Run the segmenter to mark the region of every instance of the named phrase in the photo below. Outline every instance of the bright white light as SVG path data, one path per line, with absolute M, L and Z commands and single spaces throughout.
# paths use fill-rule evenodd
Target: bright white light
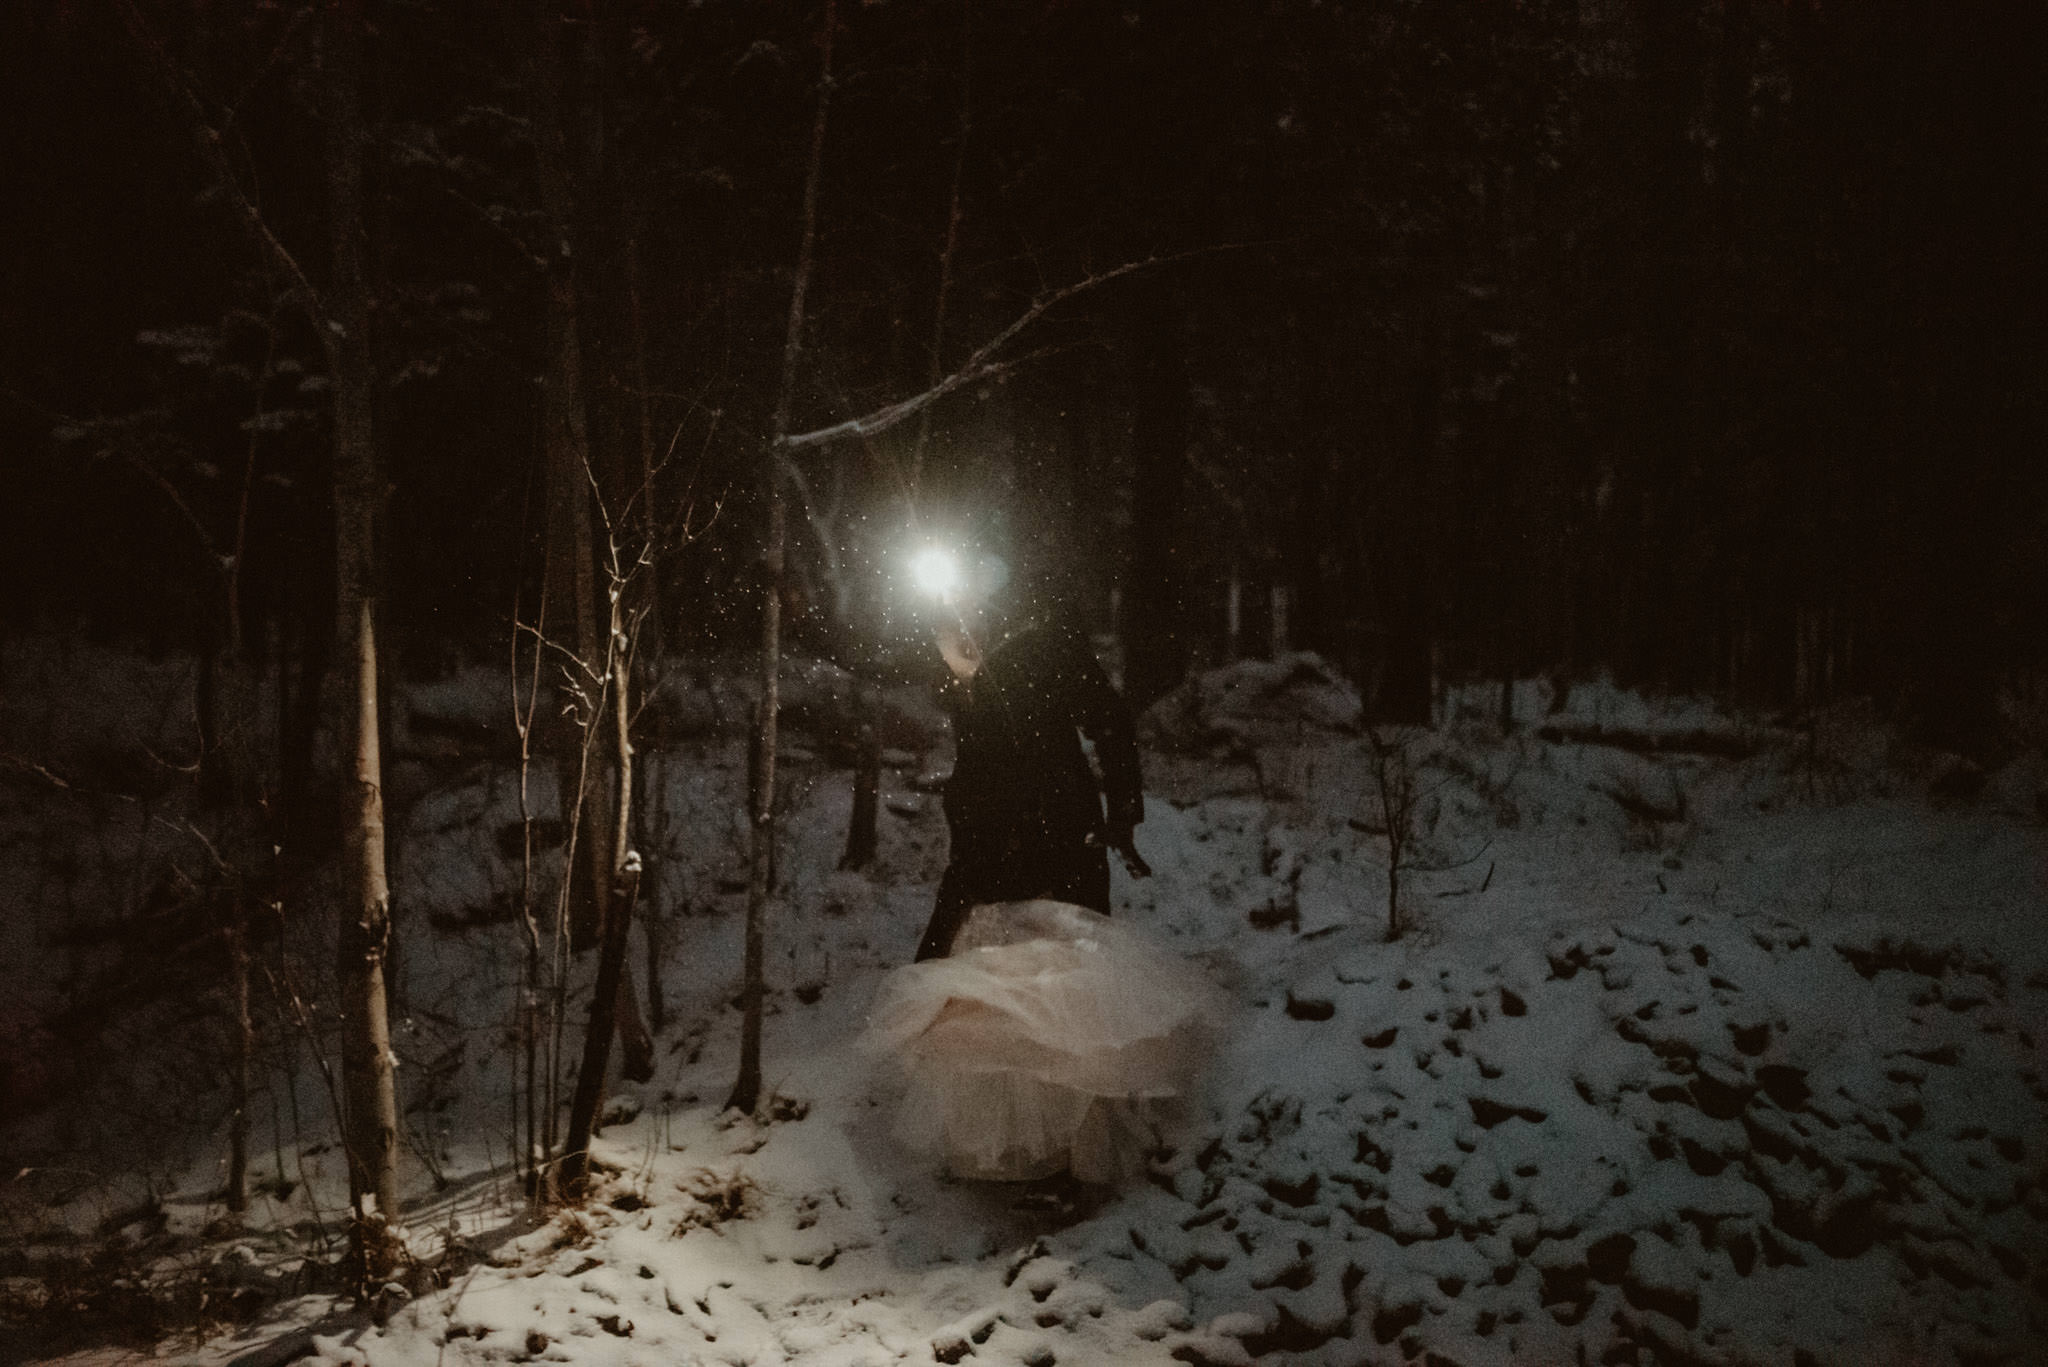
M 915 553 L 910 564 L 914 583 L 919 590 L 944 600 L 959 592 L 965 584 L 958 558 L 948 549 L 938 546 L 929 546 Z

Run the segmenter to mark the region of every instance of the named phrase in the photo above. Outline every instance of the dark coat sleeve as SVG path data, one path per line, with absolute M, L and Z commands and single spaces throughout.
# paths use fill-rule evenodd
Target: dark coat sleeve
M 1102 777 L 1107 806 L 1107 824 L 1112 833 L 1133 827 L 1143 821 L 1142 778 L 1133 717 L 1126 701 L 1115 689 L 1085 639 L 1078 632 L 1067 632 L 1068 672 L 1076 706 L 1076 720 L 1082 732 L 1093 742 Z

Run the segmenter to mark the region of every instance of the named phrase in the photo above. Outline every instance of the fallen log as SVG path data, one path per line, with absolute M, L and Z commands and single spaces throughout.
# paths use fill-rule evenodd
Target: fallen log
M 1539 727 L 1536 735 L 1547 742 L 1606 746 L 1641 754 L 1684 754 L 1739 759 L 1751 757 L 1763 747 L 1763 738 L 1755 733 L 1703 728 L 1657 731 L 1623 727 L 1610 727 L 1595 723 L 1547 723 Z

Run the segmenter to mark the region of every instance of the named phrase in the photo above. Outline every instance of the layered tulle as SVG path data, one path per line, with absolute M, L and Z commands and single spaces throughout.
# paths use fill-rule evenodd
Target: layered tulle
M 906 966 L 886 978 L 871 1016 L 867 1046 L 901 1065 L 909 1084 L 897 1133 L 915 1147 L 942 1154 L 951 1172 L 971 1179 L 1022 1180 L 1070 1170 L 1083 1181 L 1110 1182 L 1129 1174 L 1177 1120 L 1224 1018 L 1224 998 L 1190 963 L 1096 912 L 1059 902 L 1033 901 L 979 906 L 968 916 L 950 957 Z

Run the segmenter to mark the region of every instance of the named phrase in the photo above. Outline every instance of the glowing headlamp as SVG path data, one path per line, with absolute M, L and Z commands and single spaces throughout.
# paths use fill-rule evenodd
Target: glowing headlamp
M 965 577 L 958 556 L 947 548 L 935 545 L 922 548 L 912 557 L 910 566 L 913 583 L 918 590 L 943 602 L 951 602 L 965 587 Z

